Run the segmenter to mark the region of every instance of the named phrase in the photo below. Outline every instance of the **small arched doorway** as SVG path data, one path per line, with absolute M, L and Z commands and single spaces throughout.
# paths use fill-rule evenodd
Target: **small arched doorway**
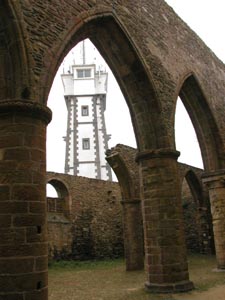
M 68 190 L 66 186 L 63 182 L 58 179 L 50 178 L 47 183 L 47 212 L 48 234 L 48 253 L 49 259 L 55 259 L 55 260 L 68 258 L 71 252 L 72 236 L 71 232 L 70 211 L 70 196 Z

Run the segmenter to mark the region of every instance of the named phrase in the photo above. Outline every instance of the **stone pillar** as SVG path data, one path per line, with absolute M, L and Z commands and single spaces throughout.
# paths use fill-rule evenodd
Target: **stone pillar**
M 159 149 L 155 150 L 142 152 L 137 155 L 141 172 L 141 191 L 143 200 L 143 220 L 145 240 L 145 264 L 147 276 L 146 289 L 150 292 L 162 293 L 183 292 L 193 289 L 193 283 L 189 281 L 188 267 L 187 262 L 181 202 L 181 188 L 178 173 L 177 159 L 179 152 L 168 149 Z
M 213 253 L 212 246 L 212 234 L 210 226 L 210 224 L 212 221 L 207 210 L 207 207 L 199 207 L 197 213 L 197 222 L 198 228 L 200 253 L 209 255 Z
M 141 207 L 141 200 L 125 200 L 121 202 L 123 206 L 123 216 L 124 238 L 125 257 L 126 261 L 126 270 L 129 271 L 138 270 L 142 270 L 144 266 L 143 238 L 143 227 Z
M 138 165 L 135 161 L 136 151 L 137 150 L 130 147 L 122 145 L 118 145 L 114 148 L 108 150 L 106 158 L 108 162 L 114 171 L 117 176 L 119 183 L 121 189 L 123 210 L 122 209 L 123 217 L 124 241 L 124 246 L 126 262 L 126 270 L 129 271 L 135 270 L 139 270 L 143 269 L 144 265 L 143 248 L 143 225 L 141 204 L 140 197 L 140 189 L 139 170 Z
M 218 269 L 225 270 L 225 170 L 219 170 L 219 171 L 203 175 L 203 183 L 205 183 L 209 190 L 209 194 L 211 207 L 211 210 L 213 226 L 214 238 Z
M 24 100 L 9 100 L 0 102 L 0 299 L 9 300 L 45 300 L 48 298 L 47 291 L 47 266 L 48 252 L 46 219 L 46 183 L 45 179 L 46 169 L 46 126 L 51 118 L 51 113 L 48 108 L 32 101 Z

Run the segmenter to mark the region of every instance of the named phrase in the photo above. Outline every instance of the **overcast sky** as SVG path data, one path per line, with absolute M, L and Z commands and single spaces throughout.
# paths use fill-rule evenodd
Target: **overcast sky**
M 196 32 L 221 60 L 225 62 L 225 40 L 224 36 L 225 20 L 224 16 L 225 6 L 225 0 L 165 0 L 169 5 L 173 7 L 177 14 Z M 81 49 L 79 46 L 65 59 L 64 66 L 61 66 L 54 81 L 49 97 L 48 106 L 53 110 L 53 119 L 48 127 L 47 144 L 47 171 L 64 172 L 65 150 L 65 143 L 62 137 L 66 135 L 66 124 L 67 112 L 64 100 L 62 84 L 60 76 L 64 68 L 66 72 L 69 63 L 73 63 L 73 59 L 78 64 L 81 59 Z M 135 140 L 127 106 L 118 86 L 110 70 L 106 67 L 109 73 L 108 91 L 107 98 L 106 119 L 107 133 L 113 135 L 108 146 L 112 147 L 119 143 L 125 144 L 136 148 Z M 179 161 L 198 167 L 202 167 L 202 161 L 196 137 L 189 118 L 183 106 L 178 102 L 176 117 L 176 144 L 177 150 L 181 151 L 181 155 Z M 94 47 L 88 47 L 89 51 L 88 58 L 89 63 L 95 62 L 101 65 L 105 65 Z M 185 126 L 185 137 L 182 131 Z

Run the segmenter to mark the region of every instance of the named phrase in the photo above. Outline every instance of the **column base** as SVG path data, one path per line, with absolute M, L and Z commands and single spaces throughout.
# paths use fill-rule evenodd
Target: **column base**
M 152 293 L 179 293 L 191 291 L 194 287 L 193 283 L 190 281 L 182 281 L 178 283 L 158 284 L 154 284 L 147 282 L 145 284 L 145 288 L 147 292 Z

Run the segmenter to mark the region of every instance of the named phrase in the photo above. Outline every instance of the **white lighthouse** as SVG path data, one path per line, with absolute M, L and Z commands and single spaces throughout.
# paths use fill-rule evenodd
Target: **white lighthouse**
M 66 174 L 76 175 L 105 180 L 112 180 L 112 176 L 111 169 L 105 159 L 105 153 L 108 148 L 108 141 L 110 138 L 106 131 L 104 112 L 106 108 L 107 80 L 108 76 L 107 72 L 100 69 L 96 70 L 96 64 L 85 64 L 85 56 L 84 41 L 83 43 L 83 64 L 75 64 L 70 67 L 68 72 L 61 75 L 64 88 L 64 96 L 68 111 L 67 126 L 67 133 L 65 138 L 66 146 L 65 169 Z

